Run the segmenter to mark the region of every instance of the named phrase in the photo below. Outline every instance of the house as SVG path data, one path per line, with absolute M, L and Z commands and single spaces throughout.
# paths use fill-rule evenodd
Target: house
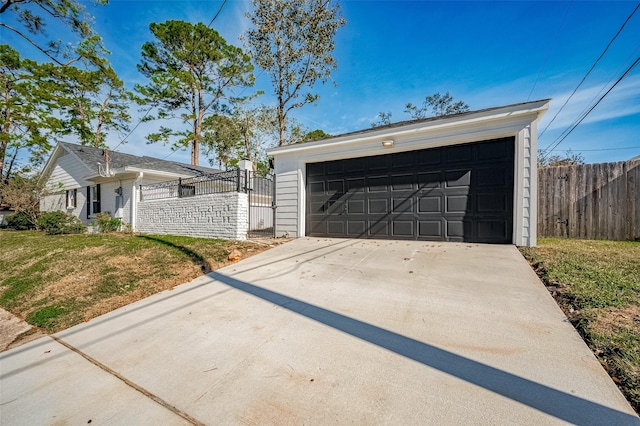
M 274 161 L 277 205 L 275 229 L 276 235 L 363 238 L 371 238 L 502 243 L 530 246 L 536 245 L 537 171 L 537 124 L 548 108 L 550 100 L 541 100 L 440 117 L 408 121 L 345 134 L 318 141 L 273 148 L 267 151 Z
M 41 199 L 40 207 L 41 211 L 64 211 L 78 217 L 86 224 L 92 223 L 96 213 L 108 212 L 136 230 L 136 204 L 140 198 L 138 193 L 140 185 L 206 175 L 220 171 L 210 168 L 190 165 L 144 156 L 138 156 L 60 141 L 54 149 L 43 170 L 42 175 L 47 181 L 48 194 Z

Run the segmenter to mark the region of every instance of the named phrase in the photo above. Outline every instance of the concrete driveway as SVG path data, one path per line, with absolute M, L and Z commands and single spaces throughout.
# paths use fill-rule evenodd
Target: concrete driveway
M 640 421 L 514 246 L 394 241 L 341 240 L 302 238 L 70 329 L 0 354 L 0 420 L 2 424 L 249 424 L 583 424 L 640 425 Z

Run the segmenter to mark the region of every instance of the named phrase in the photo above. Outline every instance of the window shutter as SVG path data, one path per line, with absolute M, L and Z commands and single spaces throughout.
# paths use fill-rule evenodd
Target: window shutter
M 101 186 L 102 185 L 98 184 L 96 186 L 96 197 L 94 209 L 94 213 L 98 213 L 101 212 Z
M 77 206 L 77 188 L 73 190 L 73 207 L 76 208 Z
M 87 202 L 86 211 L 86 218 L 88 219 L 90 218 L 91 210 L 91 188 L 92 187 L 88 186 L 85 188 L 87 189 L 86 196 L 86 204 Z

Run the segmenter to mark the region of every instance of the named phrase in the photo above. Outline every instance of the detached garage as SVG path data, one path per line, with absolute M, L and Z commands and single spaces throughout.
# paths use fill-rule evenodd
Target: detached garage
M 548 100 L 543 100 L 442 117 L 399 123 L 338 136 L 319 141 L 273 148 L 268 152 L 274 159 L 276 179 L 276 235 L 357 238 L 367 238 L 500 243 L 534 246 L 536 242 L 536 186 L 537 122 L 548 108 Z

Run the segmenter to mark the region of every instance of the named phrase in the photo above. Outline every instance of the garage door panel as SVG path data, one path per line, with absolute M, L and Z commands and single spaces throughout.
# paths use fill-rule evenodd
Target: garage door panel
M 341 236 L 345 234 L 345 225 L 344 221 L 328 220 L 327 221 L 327 233 L 330 235 L 334 235 Z
M 432 149 L 430 150 L 422 150 L 417 153 L 416 158 L 416 164 L 418 167 L 423 166 L 433 166 L 437 165 L 437 166 L 441 165 L 442 161 L 442 155 L 443 151 L 436 149 Z
M 502 192 L 496 192 L 492 193 L 478 193 L 476 197 L 477 203 L 477 209 L 478 213 L 502 213 L 506 214 L 510 210 L 509 201 L 507 195 Z
M 452 170 L 445 173 L 446 183 L 446 187 L 450 188 L 463 187 L 467 187 L 471 185 L 471 170 Z
M 392 201 L 392 213 L 402 213 L 413 212 L 413 198 L 398 197 L 394 197 L 391 201 Z
M 345 161 L 343 160 L 337 160 L 339 161 L 334 161 L 325 163 L 326 170 L 326 174 L 329 175 L 342 175 L 344 172 L 344 165 Z
M 307 165 L 307 235 L 318 236 L 384 238 L 510 243 L 513 231 L 513 191 L 514 137 L 504 139 L 393 154 L 323 163 L 319 165 Z
M 389 229 L 389 222 L 386 220 L 370 220 L 368 223 L 369 232 L 368 236 L 373 237 L 381 237 L 390 236 Z
M 418 236 L 424 238 L 441 240 L 443 237 L 443 225 L 442 220 L 438 219 L 439 220 L 422 220 L 418 222 Z
M 391 157 L 391 165 L 392 169 L 397 169 L 410 168 L 414 165 L 413 156 L 411 153 L 403 153 Z
M 391 176 L 391 191 L 397 191 L 412 190 L 416 187 L 414 184 L 415 178 L 414 174 L 402 174 L 398 175 Z
M 316 194 L 324 194 L 325 192 L 325 182 L 323 181 L 310 181 L 312 182 L 308 182 L 309 192 Z
M 366 212 L 366 200 L 362 199 L 350 199 L 346 201 L 347 205 L 347 209 L 346 213 L 350 215 L 355 214 L 365 214 Z
M 509 225 L 507 221 L 503 219 L 498 219 L 490 220 L 484 219 L 486 220 L 477 220 L 477 231 L 478 239 L 482 241 L 501 240 L 505 239 L 509 233 L 508 228 Z
M 367 188 L 368 192 L 376 192 L 387 193 L 389 189 L 388 184 L 388 176 L 372 176 L 367 178 Z
M 474 185 L 477 187 L 493 187 L 498 186 L 503 187 L 509 185 L 508 178 L 509 174 L 506 166 L 501 167 L 481 168 L 474 170 Z
M 327 193 L 332 194 L 344 194 L 345 185 L 344 184 L 344 180 L 340 179 L 342 180 L 335 180 L 327 181 Z
M 473 150 L 471 144 L 463 145 L 449 147 L 445 148 L 446 156 L 446 161 L 447 165 L 455 165 L 456 163 L 467 162 L 471 162 L 473 159 Z
M 392 221 L 392 237 L 403 238 L 410 237 L 414 236 L 414 221 L 409 219 L 410 220 L 406 220 L 397 219 Z
M 423 196 L 418 198 L 418 206 L 417 213 L 436 213 L 440 214 L 442 211 L 442 196 Z
M 373 157 L 368 157 L 367 160 L 366 169 L 371 172 L 375 172 L 381 170 L 385 170 L 389 168 L 390 159 L 385 156 L 375 156 Z
M 508 144 L 501 141 L 497 141 L 493 142 L 487 142 L 483 144 L 482 149 L 477 149 L 476 156 L 477 162 L 490 162 L 494 163 L 498 161 L 510 161 L 509 148 Z
M 363 220 L 359 221 L 351 220 L 347 222 L 347 234 L 352 237 L 357 237 L 362 236 L 366 234 L 366 221 Z
M 417 185 L 419 190 L 428 189 L 441 188 L 441 184 L 443 180 L 441 176 L 441 172 L 437 171 L 436 172 L 420 173 L 417 174 Z
M 347 179 L 347 192 L 350 193 L 364 193 L 365 191 L 365 178 L 359 178 L 357 179 Z
M 308 204 L 310 208 L 308 214 L 324 214 L 325 210 L 325 202 L 319 201 L 312 201 Z
M 368 199 L 368 214 L 387 214 L 389 211 L 389 201 L 385 198 L 380 199 Z
M 464 214 L 467 210 L 470 203 L 470 197 L 466 195 L 459 195 L 455 196 L 446 196 L 446 213 L 460 213 Z

